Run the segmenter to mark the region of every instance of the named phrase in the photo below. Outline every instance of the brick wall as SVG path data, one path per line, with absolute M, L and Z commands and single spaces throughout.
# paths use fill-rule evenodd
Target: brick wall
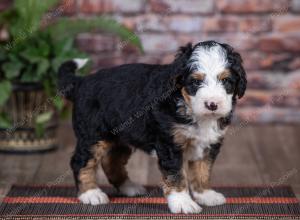
M 108 67 L 119 64 L 135 62 L 162 63 L 171 62 L 178 47 L 189 42 L 197 42 L 210 39 L 228 43 L 235 47 L 243 56 L 249 80 L 249 88 L 245 97 L 240 102 L 237 111 L 238 119 L 244 123 L 253 122 L 300 122 L 300 0 L 64 0 L 65 16 L 82 17 L 87 17 L 106 15 L 110 15 L 135 32 L 141 38 L 146 54 L 141 54 L 126 42 L 108 34 L 99 33 L 87 33 L 79 35 L 77 41 L 80 48 L 90 53 L 97 67 Z

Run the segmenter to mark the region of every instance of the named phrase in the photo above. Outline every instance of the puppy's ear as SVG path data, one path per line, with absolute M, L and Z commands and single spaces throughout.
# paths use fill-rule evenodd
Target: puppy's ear
M 222 44 L 222 45 L 227 51 L 228 60 L 230 64 L 230 68 L 232 72 L 238 76 L 238 82 L 236 86 L 236 89 L 235 94 L 239 95 L 238 96 L 238 98 L 242 98 L 245 92 L 247 86 L 247 82 L 246 73 L 242 64 L 243 64 L 243 61 L 240 54 L 237 52 L 230 46 L 226 44 Z
M 180 47 L 175 57 L 176 58 L 175 61 L 180 61 L 178 60 L 185 61 L 183 60 L 187 61 L 191 55 L 193 50 L 193 47 L 191 43 L 188 43 L 186 46 Z
M 175 75 L 174 79 L 176 79 L 176 84 L 182 86 L 184 81 L 184 79 L 188 73 L 188 69 L 187 66 L 190 56 L 192 55 L 193 47 L 191 43 L 188 43 L 186 46 L 182 47 L 180 47 L 177 54 L 176 55 L 175 60 L 173 63 L 173 72 Z

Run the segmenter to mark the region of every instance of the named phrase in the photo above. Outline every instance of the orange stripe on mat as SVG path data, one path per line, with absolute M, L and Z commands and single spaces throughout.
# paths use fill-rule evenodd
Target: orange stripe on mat
M 299 202 L 297 198 L 281 197 L 229 197 L 225 199 L 227 204 L 233 204 L 256 203 L 261 204 L 282 203 L 297 203 Z M 70 204 L 79 203 L 78 198 L 55 197 L 5 197 L 3 200 L 4 203 L 61 203 Z M 161 197 L 140 198 L 113 197 L 115 198 L 110 198 L 110 202 L 112 203 L 131 204 L 129 203 L 158 204 L 165 204 L 166 202 L 165 198 Z

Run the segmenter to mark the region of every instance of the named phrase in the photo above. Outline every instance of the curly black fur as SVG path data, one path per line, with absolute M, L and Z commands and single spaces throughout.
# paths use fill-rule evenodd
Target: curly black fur
M 191 73 L 187 66 L 188 61 L 195 46 L 189 45 L 181 48 L 173 63 L 166 65 L 134 64 L 123 65 L 107 69 L 103 69 L 94 74 L 84 77 L 78 77 L 74 75 L 76 65 L 73 61 L 69 61 L 62 65 L 59 71 L 59 87 L 62 92 L 66 88 L 71 88 L 65 93 L 65 97 L 74 102 L 73 115 L 73 126 L 77 140 L 76 149 L 71 161 L 71 165 L 77 182 L 78 173 L 86 164 L 89 159 L 93 156 L 90 150 L 93 145 L 102 140 L 121 143 L 125 146 L 133 146 L 147 152 L 156 151 L 159 161 L 160 168 L 165 175 L 180 175 L 183 161 L 182 147 L 175 143 L 173 139 L 172 129 L 174 124 L 186 124 L 191 123 L 190 119 L 178 114 L 178 102 L 184 100 L 180 89 L 187 86 L 188 77 Z M 235 85 L 230 89 L 228 84 L 228 92 L 234 92 L 233 103 L 236 96 L 243 97 L 247 82 L 240 55 L 234 51 L 229 45 L 221 44 L 227 50 L 230 63 L 230 67 Z M 215 143 L 210 155 L 214 159 L 219 151 L 221 144 Z M 230 122 L 231 115 L 223 121 L 226 127 Z M 208 46 L 217 42 L 211 42 L 200 43 Z

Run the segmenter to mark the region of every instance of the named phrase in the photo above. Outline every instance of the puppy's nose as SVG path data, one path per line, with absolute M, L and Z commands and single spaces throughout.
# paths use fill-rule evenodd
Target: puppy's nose
M 208 110 L 212 111 L 216 111 L 218 107 L 218 105 L 214 102 L 205 102 L 205 106 Z

